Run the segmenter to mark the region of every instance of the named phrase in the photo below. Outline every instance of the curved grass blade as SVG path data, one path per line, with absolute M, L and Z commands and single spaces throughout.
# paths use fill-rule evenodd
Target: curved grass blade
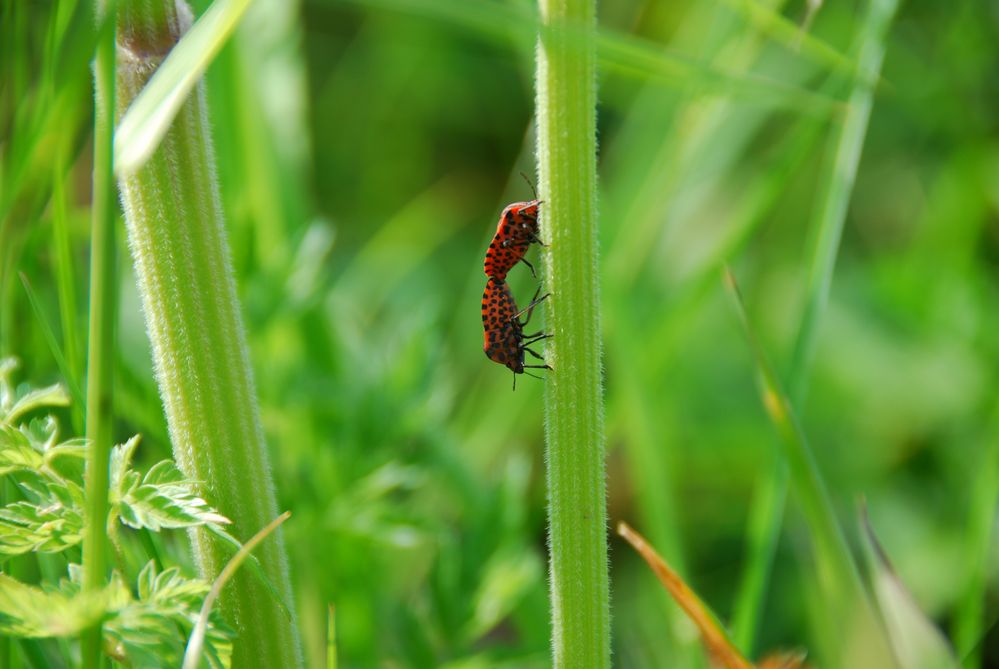
M 788 465 L 791 485 L 801 506 L 812 540 L 817 580 L 830 613 L 830 620 L 838 622 L 839 628 L 834 634 L 842 666 L 867 667 L 881 669 L 897 666 L 883 629 L 877 622 L 844 534 L 836 518 L 829 493 L 816 463 L 806 436 L 788 397 L 766 355 L 747 316 L 735 277 L 726 266 L 724 279 L 755 360 L 759 377 L 761 398 L 766 411 L 778 433 L 783 447 L 782 456 Z M 851 656 L 851 636 L 862 636 L 863 656 Z
M 130 174 L 143 165 L 158 145 L 190 92 L 231 34 L 250 4 L 250 0 L 216 0 L 170 52 L 148 84 L 135 100 L 122 118 L 115 135 L 114 148 L 114 162 L 116 173 L 120 176 Z
M 59 369 L 65 380 L 73 400 L 72 405 L 74 412 L 81 412 L 85 410 L 85 400 L 75 378 L 68 362 L 61 349 L 50 325 L 26 275 L 22 271 L 19 275 L 30 304 L 38 320 L 43 336 L 47 343 Z
M 865 506 L 861 506 L 860 514 L 866 555 L 874 593 L 891 642 L 903 669 L 959 669 L 959 663 L 943 634 L 920 609 L 903 583 L 892 567 L 887 554 L 876 537 Z
M 617 533 L 628 542 L 646 562 L 672 597 L 694 623 L 701 635 L 704 645 L 710 656 L 726 669 L 754 669 L 753 664 L 745 658 L 733 644 L 705 603 L 700 598 L 642 537 L 626 523 L 620 521 L 617 526 Z
M 240 549 L 226 565 L 214 582 L 210 591 L 204 601 L 201 611 L 185 652 L 183 664 L 183 669 L 197 669 L 203 649 L 209 614 L 222 589 L 248 557 L 253 549 L 279 526 L 291 516 L 290 511 L 286 511 L 272 521 L 249 540 Z
M 668 86 L 685 87 L 695 83 L 701 89 L 728 93 L 752 104 L 771 105 L 795 109 L 803 113 L 821 115 L 838 113 L 840 106 L 838 101 L 824 94 L 757 75 L 732 73 L 668 51 L 659 44 L 601 27 L 596 34 L 597 57 L 602 66 L 633 78 L 652 81 Z M 468 3 L 461 0 L 436 1 L 432 0 L 350 0 L 359 5 L 408 13 L 446 21 L 513 44 L 525 51 L 533 52 L 536 30 L 546 35 L 547 29 L 539 23 L 537 14 L 525 6 L 518 8 L 491 1 Z M 563 31 L 572 46 L 582 48 L 584 37 L 581 31 L 570 27 Z

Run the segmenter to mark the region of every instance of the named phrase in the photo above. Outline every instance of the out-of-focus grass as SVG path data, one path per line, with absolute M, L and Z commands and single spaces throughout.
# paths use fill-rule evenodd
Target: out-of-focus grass
M 502 205 L 530 195 L 517 172 L 530 172 L 533 27 L 509 19 L 534 13 L 529 2 L 474 5 L 485 21 L 463 22 L 387 4 L 309 0 L 303 4 L 258 1 L 208 74 L 222 190 L 282 508 L 294 511 L 285 528 L 311 666 L 325 658 L 328 603 L 336 605 L 336 648 L 342 666 L 546 666 L 548 650 L 540 382 L 525 378 L 511 394 L 508 374 L 480 354 L 481 258 Z M 602 60 L 599 138 L 610 514 L 640 529 L 722 617 L 731 616 L 740 580 L 750 499 L 772 459 L 773 435 L 748 373 L 754 366 L 716 279 L 719 263 L 729 259 L 738 271 L 751 318 L 779 370 L 788 370 L 807 283 L 807 226 L 824 186 L 837 115 L 776 102 L 771 87 L 752 88 L 761 79 L 842 101 L 848 81 L 840 71 L 725 3 L 604 2 L 600 24 L 635 53 L 683 59 L 688 74 L 667 82 L 647 69 Z M 999 611 L 994 535 L 995 486 L 985 457 L 995 438 L 998 218 L 998 28 L 986 2 L 932 3 L 904 2 L 892 27 L 825 315 L 820 322 L 803 423 L 842 521 L 863 492 L 881 539 L 921 607 L 944 626 L 961 619 L 962 653 L 972 649 Z M 64 351 L 85 351 L 91 53 L 95 37 L 84 3 L 60 4 L 59 49 L 44 46 L 55 25 L 51 5 L 11 2 L 0 20 L 0 352 L 24 359 L 24 377 L 41 385 L 59 378 L 58 367 L 16 274 L 24 271 Z M 703 666 L 694 633 L 635 559 L 615 544 L 611 554 L 616 667 Z M 803 517 L 791 499 L 777 545 L 756 647 L 817 646 L 823 621 L 804 615 L 816 607 Z M 123 266 L 116 387 L 117 437 L 144 432 L 143 459 L 170 453 L 130 270 Z M 825 3 L 812 22 L 812 37 L 849 59 L 865 5 Z M 804 16 L 804 2 L 754 2 L 795 24 Z M 22 578 L 61 570 L 25 558 L 8 564 Z M 515 296 L 534 292 L 529 272 L 510 274 Z M 159 548 L 166 559 L 184 559 L 178 536 Z M 979 655 L 996 663 L 995 631 Z M 45 658 L 53 646 L 41 643 L 23 651 Z

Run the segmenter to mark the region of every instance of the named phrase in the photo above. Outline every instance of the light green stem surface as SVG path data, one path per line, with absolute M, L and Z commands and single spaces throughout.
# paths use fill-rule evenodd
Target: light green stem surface
M 94 592 L 104 587 L 107 580 L 108 537 L 107 532 L 109 461 L 112 442 L 112 390 L 114 347 L 114 324 L 116 316 L 115 265 L 115 196 L 112 166 L 113 116 L 115 93 L 115 34 L 108 30 L 98 43 L 95 70 L 95 115 L 89 323 L 86 434 L 88 441 L 85 475 L 86 517 L 82 551 L 83 590 Z M 84 667 L 95 668 L 101 664 L 101 628 L 99 624 L 83 632 L 81 640 L 81 660 Z M 97 2 L 97 17 L 106 16 L 108 3 Z
M 546 347 L 547 361 L 555 368 L 547 374 L 545 402 L 549 511 L 550 586 L 554 667 L 598 669 L 610 666 L 610 634 L 600 330 L 598 302 L 596 184 L 596 107 L 595 48 L 596 8 L 594 0 L 542 0 L 542 35 L 537 54 L 538 160 L 543 218 L 542 235 L 549 246 L 546 254 L 548 287 L 553 296 L 548 300 L 547 329 L 554 335 Z
M 121 181 L 130 248 L 134 261 L 159 384 L 176 461 L 187 475 L 203 483 L 205 496 L 233 521 L 232 534 L 245 541 L 277 516 L 277 508 L 220 202 L 204 91 L 199 85 L 184 104 L 160 146 L 143 168 Z M 296 667 L 302 664 L 298 630 L 260 581 L 244 569 L 224 588 L 220 601 L 221 612 L 238 633 L 233 656 L 233 667 Z M 188 10 L 170 0 L 131 0 L 120 18 L 118 58 L 119 117 L 140 91 L 162 59 L 191 23 Z M 261 545 L 257 553 L 266 573 L 290 611 L 293 607 L 283 538 L 279 530 Z M 231 556 L 231 550 L 202 529 L 193 534 L 195 556 L 204 577 L 215 579 Z

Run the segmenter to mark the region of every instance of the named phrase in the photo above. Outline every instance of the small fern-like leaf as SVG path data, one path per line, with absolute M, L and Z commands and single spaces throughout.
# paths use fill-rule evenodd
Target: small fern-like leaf
M 119 481 L 116 509 L 123 523 L 136 529 L 145 528 L 155 531 L 165 528 L 184 528 L 209 524 L 216 525 L 229 524 L 229 520 L 220 514 L 196 493 L 194 481 L 187 479 L 171 461 L 161 461 L 150 469 L 140 483 L 137 475 L 133 471 L 122 474 Z

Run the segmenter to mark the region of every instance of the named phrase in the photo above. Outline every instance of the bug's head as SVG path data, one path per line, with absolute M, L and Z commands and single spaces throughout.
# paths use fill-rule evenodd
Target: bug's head
M 524 236 L 536 236 L 539 229 L 538 216 L 540 201 L 531 201 L 527 202 L 517 203 L 511 206 L 512 219 L 517 232 Z

